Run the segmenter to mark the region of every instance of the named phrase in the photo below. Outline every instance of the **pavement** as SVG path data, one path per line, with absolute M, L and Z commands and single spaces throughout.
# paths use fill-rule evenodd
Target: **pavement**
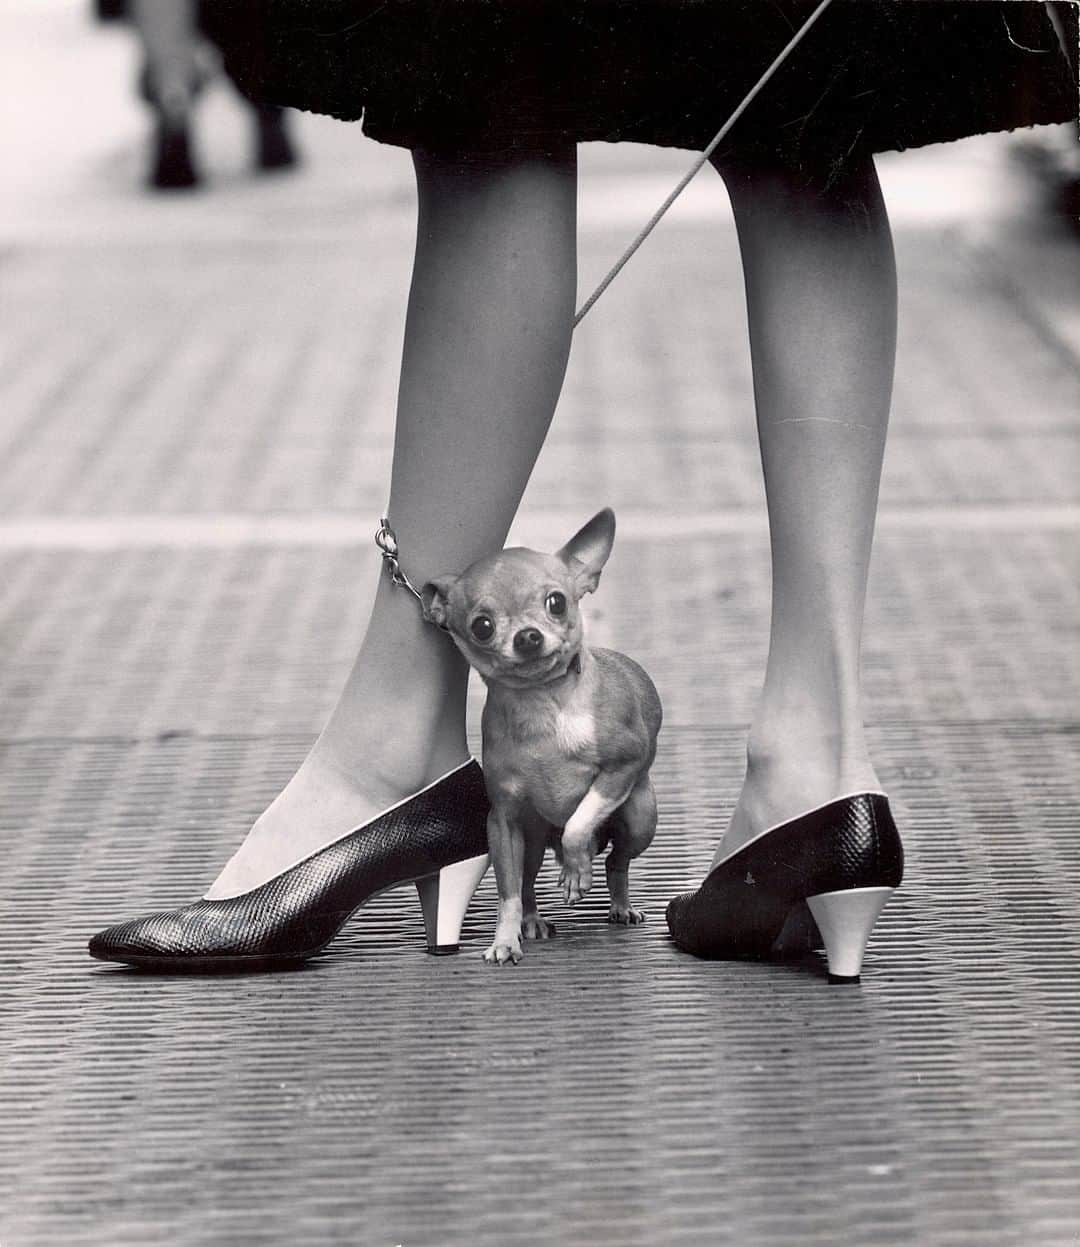
M 325 118 L 297 118 L 304 170 L 263 180 L 249 173 L 245 119 L 224 86 L 209 92 L 199 120 L 207 189 L 163 200 L 141 191 L 145 121 L 130 93 L 134 54 L 122 30 L 94 30 L 69 0 L 11 0 L 3 7 L 0 412 L 0 948 L 0 1245 L 66 1244 L 637 1245 L 1075 1247 L 1080 1241 L 1080 823 L 1078 819 L 1080 242 L 1054 218 L 1009 141 L 982 138 L 880 162 L 897 241 L 902 307 L 896 395 L 867 615 L 864 671 L 871 743 L 905 838 L 909 875 L 875 931 L 861 989 L 828 988 L 819 958 L 783 965 L 706 964 L 679 954 L 664 936 L 665 899 L 700 879 L 733 804 L 767 637 L 768 561 L 737 251 L 724 192 L 708 170 L 577 332 L 564 398 L 514 531 L 529 545 L 564 539 L 603 500 L 619 512 L 620 541 L 589 618 L 593 638 L 628 649 L 652 671 L 667 707 L 657 774 L 662 828 L 635 875 L 649 922 L 635 930 L 608 929 L 600 897 L 564 911 L 550 866 L 541 880 L 560 933 L 514 970 L 494 972 L 479 959 L 495 910 L 490 879 L 470 911 L 458 959 L 426 958 L 418 907 L 402 891 L 378 898 L 302 973 L 196 981 L 135 975 L 88 960 L 84 940 L 106 922 L 195 898 L 298 761 L 332 705 L 359 639 L 377 569 L 370 537 L 385 489 L 413 220 L 409 159 Z M 581 291 L 587 291 L 690 161 L 686 153 L 589 146 L 581 152 Z

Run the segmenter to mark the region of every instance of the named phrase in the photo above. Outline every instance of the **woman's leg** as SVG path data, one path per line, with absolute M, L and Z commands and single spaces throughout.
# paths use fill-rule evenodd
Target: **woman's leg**
M 155 106 L 164 119 L 179 126 L 186 121 L 193 99 L 197 74 L 196 63 L 196 49 L 197 41 L 195 0 L 131 0 L 131 17 L 142 48 L 148 90 Z
M 772 558 L 772 625 L 765 683 L 750 731 L 746 780 L 718 858 L 762 830 L 843 795 L 880 788 L 865 745 L 860 698 L 859 656 L 867 576 L 892 387 L 896 333 L 896 281 L 890 229 L 872 160 L 869 156 L 840 178 L 812 180 L 779 167 L 722 168 L 734 209 L 745 275 L 758 428 L 768 503 Z
M 182 189 L 198 185 L 199 176 L 193 160 L 189 131 L 190 116 L 198 89 L 200 72 L 197 63 L 196 0 L 131 0 L 131 15 L 141 46 L 143 58 L 141 91 L 157 116 L 147 179 L 149 185 L 158 189 Z
M 547 431 L 561 388 L 569 351 L 576 286 L 576 157 L 571 147 L 558 154 L 507 157 L 482 163 L 418 153 L 415 159 L 419 194 L 418 237 L 404 342 L 389 512 L 399 543 L 403 568 L 416 585 L 437 574 L 461 569 L 482 554 L 501 547 Z M 293 779 L 260 819 L 207 895 L 221 897 L 248 889 L 443 774 L 466 758 L 465 717 L 467 667 L 445 634 L 422 621 L 415 598 L 382 577 L 361 651 L 327 726 Z

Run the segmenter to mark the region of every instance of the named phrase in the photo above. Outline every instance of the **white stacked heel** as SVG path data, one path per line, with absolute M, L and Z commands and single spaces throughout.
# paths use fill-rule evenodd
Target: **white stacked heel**
M 807 903 L 824 941 L 827 957 L 830 983 L 859 983 L 864 953 L 875 923 L 895 888 L 891 887 L 866 887 L 823 893 L 807 898 Z
M 479 856 L 459 861 L 417 881 L 416 885 L 424 918 L 428 953 L 439 956 L 458 953 L 461 927 L 470 902 L 488 868 L 490 859 L 487 853 Z

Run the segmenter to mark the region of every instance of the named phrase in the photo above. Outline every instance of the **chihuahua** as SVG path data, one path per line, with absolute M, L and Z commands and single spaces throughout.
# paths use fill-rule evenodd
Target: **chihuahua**
M 619 652 L 585 646 L 579 600 L 595 590 L 614 543 L 615 516 L 604 508 L 554 555 L 514 547 L 480 559 L 459 575 L 436 578 L 424 586 L 421 596 L 426 619 L 444 628 L 489 688 L 482 719 L 484 776 L 491 805 L 487 828 L 499 899 L 496 934 L 484 960 L 500 963 L 521 961 L 523 939 L 550 939 L 555 928 L 538 913 L 534 883 L 549 843 L 561 864 L 560 880 L 567 903 L 574 904 L 591 889 L 593 857 L 610 842 L 606 865 L 611 922 L 636 925 L 645 917 L 629 903 L 628 864 L 650 844 L 656 831 L 657 807 L 650 774 L 662 719 L 661 703 L 652 681 L 639 665 Z

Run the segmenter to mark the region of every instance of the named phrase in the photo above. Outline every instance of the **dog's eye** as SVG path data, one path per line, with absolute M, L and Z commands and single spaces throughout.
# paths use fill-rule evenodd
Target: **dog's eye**
M 567 601 L 565 595 L 560 592 L 556 591 L 549 594 L 546 599 L 546 606 L 549 613 L 556 618 L 565 615 L 567 608 Z
M 473 636 L 477 641 L 484 642 L 489 641 L 495 633 L 495 626 L 491 618 L 482 614 L 475 617 L 470 624 L 470 630 Z

